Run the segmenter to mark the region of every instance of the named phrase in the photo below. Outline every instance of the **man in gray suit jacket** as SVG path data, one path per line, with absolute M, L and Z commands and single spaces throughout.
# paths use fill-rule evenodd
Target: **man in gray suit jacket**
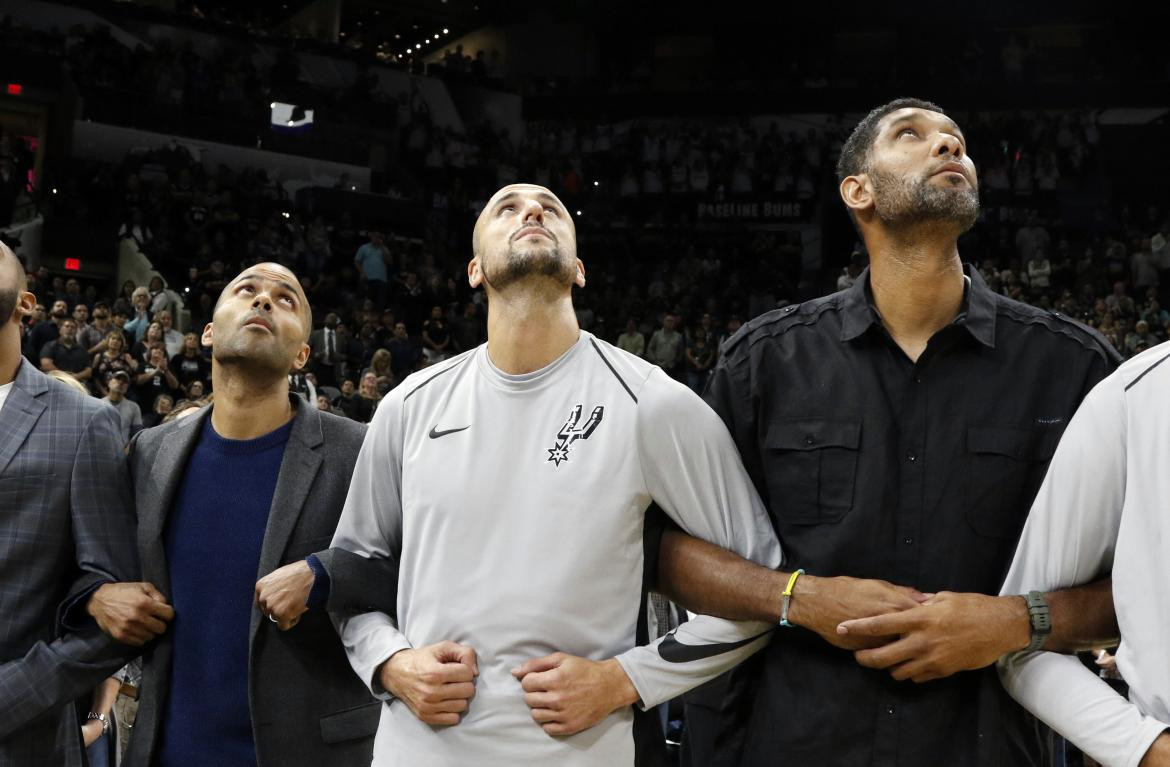
M 84 396 L 44 375 L 20 355 L 20 320 L 32 313 L 37 299 L 27 291 L 23 268 L 8 248 L 0 244 L 0 713 L 0 766 L 82 765 L 82 746 L 75 699 L 88 693 L 123 663 L 122 648 L 95 628 L 62 633 L 57 617 L 61 608 L 102 580 L 136 578 L 137 568 L 133 544 L 134 521 L 117 414 L 106 402 Z
M 360 424 L 320 412 L 288 392 L 288 372 L 301 369 L 308 359 L 311 316 L 300 284 L 287 268 L 260 263 L 245 270 L 226 287 L 202 338 L 212 349 L 215 403 L 192 416 L 141 432 L 131 444 L 130 461 L 139 521 L 138 543 L 145 583 L 109 583 L 96 590 L 87 608 L 103 628 L 130 643 L 147 642 L 137 717 L 125 761 L 127 765 L 214 764 L 218 765 L 369 764 L 380 705 L 351 671 L 325 609 L 311 609 L 277 626 L 255 595 L 274 601 L 313 570 L 334 577 L 328 607 L 346 610 L 352 594 L 378 594 L 378 581 L 397 578 L 394 564 L 327 552 L 365 431 Z M 174 620 L 168 627 L 156 607 L 164 599 L 174 604 Z

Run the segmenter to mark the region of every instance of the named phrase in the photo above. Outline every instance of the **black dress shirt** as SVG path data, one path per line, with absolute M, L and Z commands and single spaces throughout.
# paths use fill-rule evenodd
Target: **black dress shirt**
M 867 270 L 849 290 L 757 317 L 728 341 L 705 398 L 723 418 L 770 513 L 786 555 L 786 567 L 818 575 L 883 579 L 929 591 L 999 592 L 1027 513 L 1062 431 L 1086 393 L 1119 364 L 1119 356 L 1100 335 L 1066 317 L 994 295 L 975 270 L 967 266 L 968 285 L 959 317 L 932 337 L 917 362 L 912 362 L 887 333 L 872 301 Z M 1044 733 L 1003 691 L 992 668 L 923 684 L 893 681 L 888 672 L 862 668 L 852 656 L 805 630 L 782 628 L 765 650 L 732 673 L 722 713 L 717 753 L 731 764 L 760 765 L 989 766 L 1039 764 Z

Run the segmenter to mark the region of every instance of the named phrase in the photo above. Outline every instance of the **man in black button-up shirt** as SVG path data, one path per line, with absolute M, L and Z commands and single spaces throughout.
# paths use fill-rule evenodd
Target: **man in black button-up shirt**
M 769 647 L 688 705 L 691 764 L 798 765 L 1039 765 L 1043 738 L 1040 728 L 1006 697 L 991 667 L 917 684 L 860 665 L 849 650 L 864 646 L 833 631 L 843 617 L 890 611 L 868 603 L 878 580 L 914 587 L 920 591 L 998 593 L 1025 518 L 1059 437 L 1081 400 L 1120 360 L 1101 336 L 1061 315 L 994 295 L 974 269 L 962 266 L 956 242 L 978 217 L 977 177 L 959 127 L 932 104 L 903 100 L 874 110 L 847 141 L 839 168 L 841 194 L 865 240 L 872 265 L 849 290 L 758 317 L 727 342 L 705 398 L 726 422 L 774 522 L 786 554 L 785 570 L 805 569 L 792 597 L 792 628 L 779 628 Z M 759 617 L 746 596 L 730 607 L 718 589 L 734 582 L 735 563 L 716 573 L 719 584 L 696 572 L 686 550 L 663 543 L 663 588 L 691 608 Z M 1069 606 L 1051 595 L 1055 625 L 1047 649 L 1061 649 Z M 774 577 L 754 590 L 779 606 Z

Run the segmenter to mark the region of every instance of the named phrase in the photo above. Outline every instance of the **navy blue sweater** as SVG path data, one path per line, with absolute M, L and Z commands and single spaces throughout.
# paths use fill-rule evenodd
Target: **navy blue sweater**
M 192 453 L 168 520 L 164 539 L 175 617 L 170 628 L 173 651 L 172 672 L 163 720 L 159 765 L 166 767 L 197 764 L 224 767 L 255 767 L 256 758 L 248 696 L 249 628 L 261 548 L 281 463 L 293 422 L 259 438 L 241 441 L 220 438 L 207 416 L 199 441 Z

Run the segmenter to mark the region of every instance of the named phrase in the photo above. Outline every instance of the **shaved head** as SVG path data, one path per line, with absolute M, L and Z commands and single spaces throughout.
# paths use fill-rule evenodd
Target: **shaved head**
M 8 246 L 0 242 L 0 322 L 7 322 L 12 318 L 21 294 L 27 290 L 27 281 L 24 269 L 19 260 Z
M 250 278 L 262 278 L 273 279 L 288 287 L 298 298 L 298 312 L 304 320 L 305 340 L 309 338 L 312 327 L 312 314 L 307 297 L 299 280 L 291 270 L 281 264 L 273 262 L 264 262 L 248 267 L 228 283 L 221 292 L 215 304 L 215 308 L 219 307 L 224 298 L 237 284 Z
M 517 284 L 537 287 L 560 295 L 576 284 L 584 286 L 584 268 L 577 256 L 575 223 L 565 205 L 547 188 L 533 184 L 513 184 L 504 187 L 494 194 L 478 217 L 473 234 L 473 258 L 468 267 L 469 280 L 473 288 L 483 284 L 491 295 Z

